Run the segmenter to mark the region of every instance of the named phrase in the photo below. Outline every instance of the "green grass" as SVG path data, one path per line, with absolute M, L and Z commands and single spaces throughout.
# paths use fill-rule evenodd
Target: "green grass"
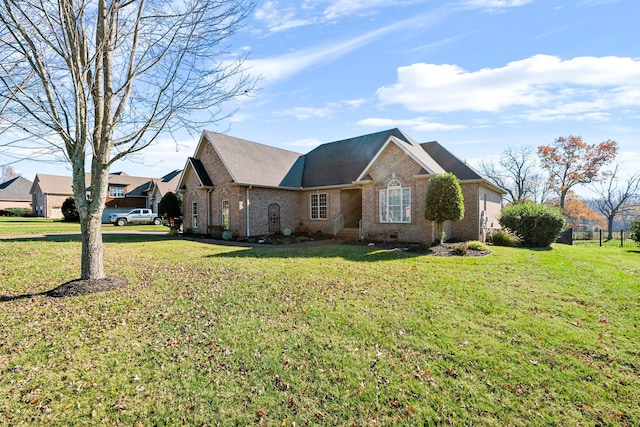
M 487 257 L 434 257 L 364 246 L 323 246 L 304 248 L 250 248 L 209 245 L 200 242 L 141 235 L 105 236 L 107 273 L 130 279 L 130 286 L 114 292 L 64 299 L 19 296 L 45 291 L 78 276 L 80 247 L 77 237 L 0 240 L 0 293 L 6 301 L 0 301 L 0 424 L 245 425 L 434 425 L 635 425 L 639 424 L 640 256 L 636 248 L 587 248 L 556 245 L 549 251 L 498 247 Z
M 28 217 L 24 218 L 20 217 L 4 217 L 0 216 L 0 236 L 14 236 L 38 234 L 80 233 L 80 227 L 79 223 L 67 222 L 57 219 Z M 125 228 L 121 227 L 116 227 L 110 224 L 102 224 L 103 232 L 142 231 L 167 231 L 167 228 L 163 226 L 147 225 L 129 225 Z

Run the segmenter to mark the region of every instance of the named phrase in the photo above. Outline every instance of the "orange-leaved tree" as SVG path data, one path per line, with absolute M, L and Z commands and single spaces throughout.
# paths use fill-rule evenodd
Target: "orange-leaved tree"
M 605 218 L 593 210 L 579 195 L 572 191 L 569 191 L 566 196 L 565 200 L 564 213 L 567 219 L 567 226 L 572 227 L 579 227 L 590 226 L 596 228 L 604 228 L 606 224 Z M 554 198 L 549 201 L 550 205 L 559 206 L 559 198 Z
M 558 137 L 552 145 L 542 145 L 538 147 L 538 154 L 541 160 L 542 167 L 549 173 L 548 184 L 550 190 L 558 195 L 560 208 L 564 210 L 567 193 L 575 186 L 581 184 L 586 184 L 596 181 L 599 176 L 600 169 L 614 159 L 618 151 L 618 143 L 613 140 L 607 140 L 597 144 L 586 144 L 580 136 Z

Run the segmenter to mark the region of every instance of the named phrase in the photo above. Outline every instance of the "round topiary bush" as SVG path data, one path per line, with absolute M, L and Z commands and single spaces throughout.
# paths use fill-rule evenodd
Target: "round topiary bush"
M 504 208 L 499 219 L 499 223 L 504 227 L 510 230 L 521 238 L 523 245 L 533 247 L 545 247 L 553 243 L 563 228 L 565 223 L 565 218 L 562 212 L 559 208 L 551 206 L 531 203 L 524 203 L 522 204 L 515 204 Z

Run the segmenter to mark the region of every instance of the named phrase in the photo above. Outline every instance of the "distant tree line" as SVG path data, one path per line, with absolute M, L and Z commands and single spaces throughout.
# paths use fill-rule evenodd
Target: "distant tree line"
M 633 219 L 640 216 L 640 173 L 623 173 L 622 163 L 617 157 L 619 152 L 617 141 L 607 140 L 597 144 L 586 144 L 580 136 L 561 136 L 550 145 L 540 145 L 535 149 L 529 146 L 511 147 L 505 150 L 498 159 L 482 161 L 479 168 L 487 178 L 506 191 L 507 204 L 517 204 L 528 202 L 558 206 L 567 218 L 567 224 L 571 226 L 587 226 L 607 228 L 609 240 L 615 227 L 627 228 Z M 584 200 L 574 191 L 578 187 L 585 187 L 594 195 L 592 199 Z

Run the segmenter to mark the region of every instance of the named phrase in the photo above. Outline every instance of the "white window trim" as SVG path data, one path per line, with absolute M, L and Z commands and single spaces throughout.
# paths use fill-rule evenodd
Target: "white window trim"
M 412 206 L 411 187 L 403 187 L 400 181 L 393 177 L 388 183 L 386 188 L 379 190 L 379 198 L 378 203 L 379 219 L 380 223 L 390 223 L 407 224 L 411 223 Z M 399 220 L 389 220 L 391 213 L 389 209 L 389 190 L 400 190 L 400 210 L 402 218 Z M 405 199 L 408 194 L 408 204 Z M 406 216 L 407 208 L 409 213 L 408 217 Z
M 313 193 L 309 195 L 309 210 L 310 220 L 328 220 L 328 193 Z M 314 195 L 317 199 L 317 206 L 313 206 L 313 201 Z M 320 204 L 320 196 L 324 195 L 324 204 Z M 317 217 L 314 217 L 314 208 L 318 209 L 317 210 Z M 324 207 L 324 212 L 325 216 L 321 217 L 322 207 Z
M 198 226 L 198 202 L 192 202 L 191 217 L 191 227 L 193 228 L 197 228 Z
M 224 230 L 228 230 L 230 226 L 230 212 L 229 201 L 227 200 L 222 200 L 221 203 L 221 217 L 220 215 L 221 222 L 221 226 L 222 226 Z M 225 216 L 227 221 L 227 223 L 225 226 Z M 225 212 L 225 203 L 226 205 L 226 215 Z
M 125 196 L 125 188 L 121 186 L 109 186 L 108 189 L 109 193 L 109 197 L 114 198 L 124 198 Z M 116 189 L 121 190 L 117 192 L 119 193 L 122 192 L 122 195 L 113 195 L 112 190 L 112 189 Z

